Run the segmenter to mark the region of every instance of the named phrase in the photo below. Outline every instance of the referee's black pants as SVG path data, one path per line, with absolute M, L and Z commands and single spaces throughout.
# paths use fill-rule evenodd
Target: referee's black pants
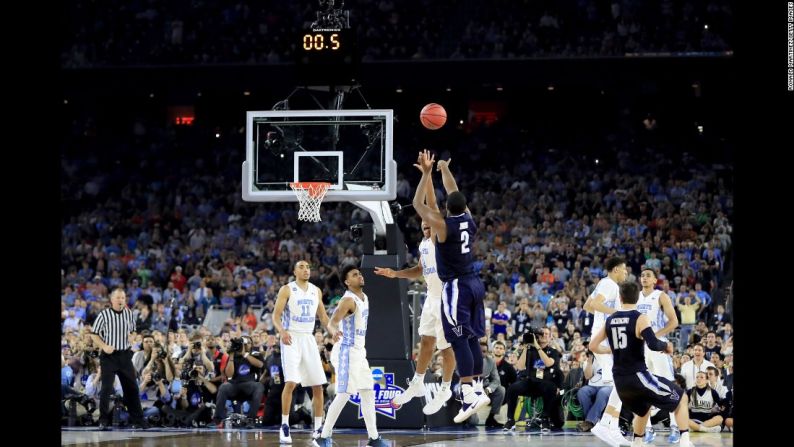
M 143 412 L 141 407 L 139 390 L 136 379 L 136 373 L 132 361 L 133 352 L 129 350 L 114 351 L 111 355 L 102 352 L 100 356 L 101 376 L 100 405 L 100 422 L 104 421 L 107 426 L 112 425 L 112 409 L 110 403 L 110 397 L 114 392 L 114 386 L 115 376 L 118 375 L 123 392 L 123 401 L 130 415 L 131 424 L 143 424 Z

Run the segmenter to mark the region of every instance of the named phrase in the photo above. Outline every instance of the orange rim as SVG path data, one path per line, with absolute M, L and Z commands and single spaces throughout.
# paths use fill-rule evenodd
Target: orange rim
M 310 197 L 316 197 L 320 195 L 329 188 L 330 188 L 331 184 L 327 182 L 294 182 L 289 184 L 293 190 L 300 189 L 307 190 Z

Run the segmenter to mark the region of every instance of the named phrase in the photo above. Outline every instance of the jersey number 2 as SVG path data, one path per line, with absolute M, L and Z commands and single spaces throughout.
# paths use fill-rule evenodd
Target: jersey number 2
M 612 327 L 613 346 L 618 349 L 624 349 L 627 345 L 626 327 Z
M 460 235 L 461 241 L 461 254 L 465 254 L 470 252 L 469 243 L 469 233 L 466 231 L 461 231 Z M 467 222 L 462 222 L 461 225 L 461 229 L 467 228 Z M 466 224 L 465 226 L 463 225 Z

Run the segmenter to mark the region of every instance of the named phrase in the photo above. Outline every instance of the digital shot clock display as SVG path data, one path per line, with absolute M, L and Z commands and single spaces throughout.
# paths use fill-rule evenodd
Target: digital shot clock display
M 343 80 L 354 75 L 357 70 L 358 63 L 356 55 L 355 32 L 350 28 L 316 28 L 300 32 L 295 39 L 295 53 L 299 79 L 304 80 L 315 80 L 322 81 L 326 76 L 335 80 Z

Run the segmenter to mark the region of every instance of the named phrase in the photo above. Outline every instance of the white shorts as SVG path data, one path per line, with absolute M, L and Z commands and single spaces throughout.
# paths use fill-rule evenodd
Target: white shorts
M 442 306 L 441 297 L 433 297 L 427 294 L 422 310 L 418 332 L 419 336 L 431 336 L 436 338 L 436 349 L 443 350 L 452 346 L 446 339 L 441 319 L 441 308 Z
M 349 346 L 344 346 L 338 342 L 333 347 L 331 354 L 331 362 L 336 372 L 336 393 L 342 393 L 355 394 L 362 389 L 374 389 L 374 381 L 372 377 L 372 373 L 366 358 L 366 349 Z
M 327 383 L 326 376 L 322 364 L 316 340 L 313 334 L 293 332 L 288 331 L 291 336 L 291 345 L 286 345 L 281 342 L 281 359 L 285 382 L 292 382 L 299 383 L 304 387 L 320 385 Z
M 612 369 L 614 361 L 612 354 L 604 354 L 594 353 L 594 355 L 597 359 L 602 371 L 602 384 L 605 385 L 613 386 L 614 384 Z
M 645 349 L 645 355 L 646 365 L 649 371 L 653 374 L 667 379 L 674 382 L 674 378 L 673 365 L 671 356 L 663 352 L 653 351 L 649 349 L 646 344 Z

